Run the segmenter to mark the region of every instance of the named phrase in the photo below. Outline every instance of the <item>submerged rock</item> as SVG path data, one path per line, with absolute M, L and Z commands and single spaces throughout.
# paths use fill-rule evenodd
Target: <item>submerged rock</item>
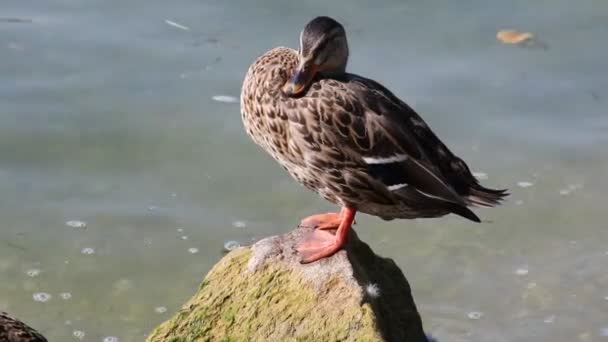
M 287 234 L 266 238 L 249 247 L 241 247 L 229 253 L 212 268 L 205 278 L 198 291 L 175 316 L 157 327 L 148 337 L 148 342 L 173 341 L 415 341 L 427 341 L 423 331 L 421 320 L 412 297 L 410 287 L 404 275 L 392 260 L 378 256 L 352 232 L 346 248 L 333 256 L 310 264 L 301 265 L 295 250 L 297 243 L 311 230 L 300 228 Z
M 5 342 L 47 342 L 47 339 L 35 330 L 24 323 L 4 312 L 0 311 L 0 341 Z

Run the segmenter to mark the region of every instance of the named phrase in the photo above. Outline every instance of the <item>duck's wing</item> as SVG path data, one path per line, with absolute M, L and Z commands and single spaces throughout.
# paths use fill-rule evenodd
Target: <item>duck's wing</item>
M 464 161 L 453 153 L 434 133 L 419 115 L 408 105 L 377 82 L 357 76 L 353 76 L 352 80 L 368 89 L 372 89 L 376 96 L 386 99 L 393 107 L 392 117 L 409 131 L 415 138 L 419 146 L 424 152 L 427 162 L 435 166 L 437 170 L 457 193 L 470 205 L 478 205 L 491 207 L 499 204 L 508 194 L 506 189 L 495 190 L 482 186 Z
M 471 202 L 464 192 L 459 192 L 456 188 L 460 181 L 477 183 L 475 178 L 471 175 L 472 180 L 453 179 L 456 170 L 464 167 L 465 175 L 470 172 L 463 161 L 453 155 L 433 133 L 416 112 L 381 85 L 374 81 L 354 75 L 347 75 L 345 79 L 341 79 L 337 85 L 328 80 L 326 87 L 322 87 L 328 98 L 332 98 L 341 110 L 330 114 L 336 117 L 331 128 L 336 132 L 336 142 L 345 145 L 366 164 L 370 175 L 386 186 L 387 190 L 410 201 L 420 201 L 421 196 L 430 203 L 439 204 L 453 212 L 475 221 L 479 221 L 476 215 L 466 208 Z M 446 172 L 446 167 L 451 168 L 451 172 Z M 439 158 L 443 153 L 445 161 Z
M 496 190 L 482 186 L 464 161 L 453 153 L 434 133 L 419 115 L 408 105 L 393 94 L 387 89 L 375 81 L 363 78 L 358 76 L 354 76 L 353 80 L 364 84 L 368 87 L 372 88 L 381 93 L 383 97 L 395 105 L 399 113 L 402 113 L 401 118 L 397 117 L 409 130 L 416 138 L 420 146 L 425 152 L 426 156 L 431 163 L 437 166 L 438 169 L 458 194 L 464 197 L 468 204 L 487 206 L 491 207 L 499 204 L 508 194 L 506 189 Z

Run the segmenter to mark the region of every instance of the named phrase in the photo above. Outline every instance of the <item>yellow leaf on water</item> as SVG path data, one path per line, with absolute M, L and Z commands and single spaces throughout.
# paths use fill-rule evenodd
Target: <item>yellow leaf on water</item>
M 533 34 L 529 32 L 523 32 L 515 30 L 499 30 L 496 36 L 498 40 L 504 43 L 509 44 L 519 44 L 530 40 L 533 38 Z

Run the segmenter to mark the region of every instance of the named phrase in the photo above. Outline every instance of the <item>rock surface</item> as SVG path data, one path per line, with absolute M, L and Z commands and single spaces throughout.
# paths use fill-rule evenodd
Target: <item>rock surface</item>
M 301 265 L 294 246 L 311 230 L 299 228 L 284 235 L 266 238 L 249 247 L 234 250 L 217 263 L 206 276 L 198 291 L 176 315 L 156 328 L 148 337 L 148 342 L 173 341 L 427 341 L 423 331 L 421 320 L 412 297 L 410 287 L 404 275 L 392 260 L 377 256 L 367 245 L 359 240 L 354 232 L 350 235 L 346 248 L 333 256 L 310 264 Z

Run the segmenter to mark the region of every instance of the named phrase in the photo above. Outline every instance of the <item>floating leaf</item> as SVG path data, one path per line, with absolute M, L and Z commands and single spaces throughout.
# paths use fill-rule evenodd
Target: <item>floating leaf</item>
M 532 40 L 534 37 L 532 33 L 528 32 L 523 32 L 515 30 L 499 30 L 496 36 L 498 40 L 506 44 L 520 44 Z

